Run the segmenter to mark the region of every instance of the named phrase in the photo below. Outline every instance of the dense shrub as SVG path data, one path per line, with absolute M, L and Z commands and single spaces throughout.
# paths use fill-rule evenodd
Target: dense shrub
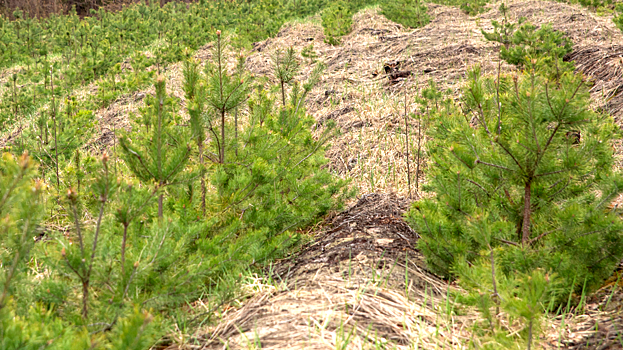
M 501 4 L 499 8 L 504 15 L 504 22 L 491 21 L 495 31 L 490 33 L 483 30 L 483 34 L 487 40 L 494 41 L 501 43 L 500 52 L 500 58 L 520 68 L 530 67 L 532 59 L 537 59 L 539 72 L 553 79 L 558 79 L 563 72 L 573 70 L 573 62 L 564 62 L 564 57 L 572 51 L 572 41 L 562 32 L 553 30 L 551 24 L 546 24 L 538 28 L 534 25 L 525 22 L 525 18 L 520 18 L 518 23 L 509 23 L 506 18 L 507 10 L 505 4 Z
M 325 41 L 326 42 L 332 45 L 338 45 L 340 42 L 340 37 L 347 34 L 351 31 L 352 23 L 352 13 L 347 3 L 343 1 L 337 1 L 328 6 L 322 13 L 322 25 L 324 29 Z
M 570 73 L 564 73 L 559 81 L 548 81 L 532 71 L 518 76 L 502 76 L 498 84 L 495 80 L 482 77 L 477 69 L 470 72 L 468 85 L 463 93 L 463 109 L 451 102 L 435 112 L 438 120 L 430 130 L 433 141 L 429 146 L 431 161 L 429 189 L 436 194 L 435 198 L 421 200 L 415 204 L 408 218 L 423 234 L 419 246 L 426 255 L 429 266 L 438 273 L 451 278 L 453 265 L 461 258 L 473 263 L 483 250 L 495 249 L 500 271 L 505 274 L 531 271 L 538 268 L 559 274 L 567 290 L 577 287 L 574 282 L 585 281 L 588 287 L 595 287 L 610 274 L 623 254 L 622 237 L 623 224 L 617 215 L 607 207 L 609 203 L 623 188 L 623 177 L 612 170 L 613 160 L 611 143 L 617 132 L 611 118 L 590 111 L 588 90 L 581 78 Z
M 424 26 L 431 21 L 427 13 L 427 7 L 422 4 L 420 0 L 399 0 L 397 1 L 387 1 L 382 3 L 382 14 L 390 20 L 411 28 L 418 28 Z

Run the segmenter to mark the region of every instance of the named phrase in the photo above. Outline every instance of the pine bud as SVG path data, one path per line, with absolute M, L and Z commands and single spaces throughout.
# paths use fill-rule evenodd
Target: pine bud
M 63 247 L 61 251 L 61 256 L 64 257 L 66 256 L 66 251 L 64 247 Z
M 133 265 L 136 270 L 137 267 L 138 269 L 139 263 L 137 260 Z
M 219 36 L 220 38 L 221 34 L 221 30 L 217 30 L 216 32 L 217 36 Z
M 106 165 L 109 159 L 109 157 L 107 153 L 105 152 L 103 152 L 102 157 L 102 161 L 104 165 Z
M 20 157 L 19 163 L 22 170 L 26 170 L 29 167 L 30 163 L 30 159 L 26 150 Z
M 72 188 L 69 188 L 67 191 L 67 196 L 68 200 L 69 200 L 73 203 L 75 203 L 77 199 L 77 195 L 76 191 Z

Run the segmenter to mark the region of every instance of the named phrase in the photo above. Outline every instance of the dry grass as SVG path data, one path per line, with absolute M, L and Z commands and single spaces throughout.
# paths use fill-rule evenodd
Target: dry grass
M 355 205 L 326 223 L 314 241 L 303 248 L 299 254 L 278 263 L 268 276 L 278 287 L 263 288 L 241 308 L 228 312 L 216 326 L 201 330 L 186 344 L 175 344 L 170 349 L 367 349 L 379 347 L 393 349 L 434 348 L 465 349 L 469 335 L 464 328 L 465 322 L 458 316 L 446 317 L 453 305 L 445 303 L 445 294 L 456 289 L 423 269 L 422 255 L 413 248 L 419 236 L 400 218 L 408 202 L 395 196 L 372 194 L 361 197 Z M 257 289 L 258 282 L 254 281 L 253 289 Z
M 375 344 L 387 342 L 399 349 L 413 348 L 416 342 L 420 348 L 463 348 L 467 345 L 472 317 L 447 316 L 445 307 L 448 285 L 426 271 L 422 256 L 413 247 L 418 236 L 400 219 L 407 202 L 394 196 L 366 195 L 351 209 L 326 224 L 312 244 L 304 248 L 300 255 L 278 263 L 272 278 L 280 283 L 258 280 L 245 284 L 257 294 L 240 308 L 228 310 L 219 324 L 212 328 L 200 330 L 191 342 L 178 344 L 171 348 L 202 349 L 254 348 L 258 339 L 262 348 L 287 349 L 374 348 Z M 407 96 L 407 112 L 415 111 L 414 96 L 431 80 L 457 98 L 468 69 L 478 63 L 486 75 L 495 73 L 498 66 L 497 44 L 486 42 L 479 29 L 492 30 L 491 20 L 502 20 L 495 3 L 488 12 L 476 17 L 469 17 L 456 8 L 428 4 L 433 21 L 423 28 L 408 30 L 384 18 L 375 7 L 355 15 L 353 32 L 345 37 L 341 46 L 326 45 L 318 18 L 285 25 L 276 37 L 256 44 L 246 62 L 253 74 L 270 76 L 270 56 L 276 49 L 292 46 L 298 51 L 311 44 L 327 67 L 322 83 L 311 93 L 307 108 L 317 121 L 316 127 L 319 134 L 329 118 L 336 123 L 341 132 L 329 149 L 330 169 L 340 176 L 352 178 L 362 193 L 397 193 L 405 197 L 408 193 L 404 111 L 404 101 Z M 600 17 L 578 6 L 542 1 L 507 1 L 512 21 L 523 15 L 534 24 L 552 23 L 554 29 L 563 31 L 574 40 L 575 50 L 569 57 L 594 84 L 591 90 L 595 108 L 608 109 L 622 125 L 621 65 L 622 35 L 608 16 Z M 620 309 L 605 309 L 603 297 L 594 300 L 576 316 L 549 320 L 543 346 L 551 348 L 598 348 L 606 343 L 613 348 L 621 324 Z M 129 116 L 143 105 L 142 99 L 154 90 L 150 88 L 124 96 L 96 112 L 100 124 L 87 147 L 96 150 L 112 146 L 115 139 L 113 130 L 130 128 Z M 168 80 L 167 89 L 183 103 L 181 63 L 167 66 L 163 73 Z M 415 179 L 415 153 L 417 122 L 415 118 L 409 120 L 411 179 Z M 98 86 L 94 83 L 75 92 L 80 99 L 96 92 Z M 393 72 L 410 72 L 399 77 L 384 74 L 384 66 L 391 63 Z M 209 45 L 195 55 L 203 62 L 210 57 Z M 313 69 L 306 64 L 299 77 L 303 81 Z M 617 156 L 623 157 L 623 147 L 615 145 Z M 420 160 L 421 170 L 425 169 L 425 152 Z M 513 67 L 502 64 L 502 71 L 512 71 Z M 20 130 L 9 133 L 13 140 Z M 609 294 L 620 296 L 620 288 Z M 422 170 L 419 179 L 423 183 L 425 174 Z

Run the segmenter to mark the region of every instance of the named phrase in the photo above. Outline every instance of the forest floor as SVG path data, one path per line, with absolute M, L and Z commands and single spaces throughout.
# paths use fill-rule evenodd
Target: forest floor
M 417 191 L 426 180 L 425 139 L 416 118 L 405 119 L 405 110 L 412 112 L 417 108 L 413 98 L 432 81 L 458 99 L 467 70 L 479 64 L 485 74 L 512 73 L 516 68 L 498 61 L 498 43 L 486 41 L 480 30 L 492 31 L 491 20 L 503 20 L 494 2 L 485 13 L 472 17 L 453 7 L 427 4 L 432 21 L 423 28 L 408 30 L 380 15 L 378 8 L 365 9 L 354 16 L 352 32 L 337 46 L 326 45 L 319 17 L 285 25 L 276 37 L 257 43 L 247 59 L 247 66 L 254 74 L 271 76 L 271 53 L 280 48 L 293 47 L 299 52 L 311 44 L 316 54 L 327 66 L 322 82 L 309 96 L 307 108 L 317 121 L 314 127 L 319 134 L 328 120 L 333 120 L 341 130 L 328 151 L 329 168 L 344 178 L 351 178 L 361 194 L 348 210 L 325 220 L 314 232 L 314 240 L 292 257 L 277 262 L 265 277 L 249 282 L 246 287 L 252 296 L 241 307 L 228 309 L 219 324 L 198 331 L 191 339 L 170 348 L 188 349 L 261 348 L 265 349 L 436 348 L 466 349 L 473 338 L 470 329 L 476 316 L 469 310 L 457 310 L 454 301 L 447 298 L 458 288 L 427 272 L 422 256 L 414 247 L 419 236 L 401 219 L 411 201 L 427 194 Z M 574 50 L 569 57 L 592 82 L 593 108 L 609 111 L 619 125 L 623 125 L 623 93 L 617 89 L 623 84 L 623 34 L 615 26 L 610 15 L 600 16 L 580 6 L 546 1 L 507 1 L 511 22 L 523 17 L 535 25 L 552 24 L 553 28 L 564 32 L 573 40 Z M 544 335 L 538 342 L 544 348 L 587 349 L 623 349 L 621 306 L 622 295 L 616 275 L 580 309 L 545 321 Z M 142 91 L 120 99 L 98 113 L 101 129 L 90 145 L 97 148 L 113 143 L 114 128 L 129 127 L 127 116 L 138 109 L 143 97 L 152 91 Z M 167 67 L 168 89 L 183 101 L 181 63 Z M 206 46 L 195 55 L 202 61 L 210 58 L 210 47 Z M 619 167 L 623 164 L 623 142 L 615 145 Z M 299 79 L 305 79 L 312 69 L 304 64 Z M 85 94 L 92 93 L 93 87 L 86 87 Z M 511 331 L 517 325 L 506 325 Z

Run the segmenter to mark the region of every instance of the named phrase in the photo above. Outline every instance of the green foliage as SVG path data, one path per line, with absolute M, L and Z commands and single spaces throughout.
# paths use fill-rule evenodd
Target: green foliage
M 66 15 L 53 14 L 43 19 L 33 19 L 26 13 L 18 11 L 16 21 L 0 16 L 0 68 L 20 66 L 17 86 L 22 86 L 17 93 L 28 101 L 23 107 L 36 108 L 50 102 L 51 96 L 48 87 L 51 67 L 54 73 L 62 82 L 58 88 L 58 96 L 65 96 L 81 86 L 95 81 L 98 86 L 97 93 L 89 97 L 89 106 L 83 105 L 84 110 L 108 105 L 122 94 L 130 93 L 152 81 L 155 71 L 160 71 L 162 65 L 180 60 L 215 38 L 216 28 L 235 34 L 234 44 L 239 47 L 250 47 L 252 43 L 274 35 L 287 20 L 312 15 L 327 6 L 327 0 L 236 0 L 232 1 L 201 1 L 189 3 L 171 1 L 160 7 L 157 1 L 139 2 L 114 12 L 98 11 L 96 16 L 81 18 L 74 10 Z M 0 98 L 0 131 L 5 132 L 13 123 L 21 118 L 15 114 L 15 103 L 12 90 L 7 88 Z M 360 6 L 366 1 L 349 1 L 349 6 Z M 28 115 L 25 110 L 20 109 L 20 115 Z M 145 56 L 146 50 L 152 54 L 149 58 Z M 129 59 L 131 68 L 126 67 Z M 158 69 L 147 70 L 151 66 Z
M 430 18 L 427 13 L 427 7 L 422 4 L 420 0 L 399 0 L 395 1 L 386 1 L 382 3 L 382 14 L 390 20 L 411 28 L 418 28 L 424 26 L 430 22 Z
M 616 25 L 619 29 L 623 31 L 623 14 L 622 16 L 623 10 L 623 3 L 620 3 L 616 5 L 615 10 L 616 15 L 613 18 L 613 20 Z
M 225 147 L 229 150 L 226 163 L 215 156 L 207 154 L 212 163 L 207 178 L 215 190 L 207 194 L 209 237 L 198 243 L 200 251 L 211 257 L 209 265 L 213 267 L 215 276 L 225 275 L 222 271 L 236 271 L 253 262 L 261 263 L 278 256 L 286 249 L 298 243 L 301 238 L 293 232 L 304 227 L 328 211 L 339 207 L 345 197 L 351 195 L 346 189 L 346 181 L 335 180 L 331 174 L 321 168 L 326 162 L 324 152 L 326 144 L 334 133 L 334 128 L 329 128 L 316 141 L 310 132 L 314 119 L 305 113 L 304 102 L 307 95 L 319 81 L 323 66 L 317 63 L 308 81 L 302 84 L 294 80 L 299 63 L 294 50 L 274 53 L 274 75 L 281 79 L 278 87 L 282 96 L 281 108 L 275 107 L 275 97 L 258 85 L 250 101 L 241 91 L 250 91 L 242 58 L 233 74 L 219 67 L 219 59 L 224 62 L 223 50 L 217 48 L 213 60 L 200 78 L 195 82 L 192 66 L 187 69 L 185 85 L 189 86 L 213 86 L 205 91 L 206 96 L 195 95 L 189 114 L 202 117 L 207 131 L 210 135 L 211 149 Z M 223 112 L 237 107 L 248 109 L 248 122 L 239 126 L 236 112 L 232 118 L 225 118 Z M 222 96 L 238 102 L 224 109 L 219 101 L 220 91 L 225 91 Z M 227 131 L 218 136 L 218 129 L 212 125 L 213 115 L 220 116 L 221 126 Z M 284 100 L 286 82 L 292 86 L 289 97 Z M 200 107 L 202 101 L 206 101 L 207 108 Z
M 317 55 L 314 49 L 313 43 L 304 47 L 302 51 L 301 52 L 301 56 L 308 60 L 308 63 L 311 64 L 316 63 L 317 59 Z
M 500 42 L 502 45 L 500 49 L 500 58 L 511 64 L 517 65 L 523 68 L 530 67 L 538 62 L 538 69 L 553 79 L 558 79 L 563 72 L 573 71 L 573 63 L 563 61 L 564 56 L 572 51 L 572 42 L 561 32 L 553 30 L 550 23 L 539 28 L 529 23 L 524 23 L 525 19 L 521 18 L 518 23 L 509 23 L 506 19 L 507 9 L 505 4 L 500 4 L 500 11 L 504 14 L 505 18 L 503 22 L 491 21 L 495 31 L 491 33 L 481 31 L 487 40 Z
M 623 189 L 623 177 L 613 170 L 612 141 L 618 131 L 610 118 L 590 111 L 587 87 L 581 78 L 570 73 L 564 73 L 558 82 L 548 81 L 532 72 L 516 77 L 502 76 L 499 82 L 481 77 L 478 69 L 469 72 L 469 84 L 463 93 L 463 108 L 447 101 L 431 113 L 436 120 L 429 129 L 432 141 L 429 146 L 431 161 L 429 189 L 436 194 L 435 198 L 421 200 L 415 204 L 408 218 L 422 234 L 419 244 L 432 270 L 452 278 L 452 266 L 461 258 L 473 263 L 482 251 L 490 246 L 497 249 L 500 273 L 507 275 L 517 272 L 526 273 L 538 268 L 557 273 L 565 290 L 573 290 L 575 280 L 586 280 L 588 288 L 594 288 L 609 275 L 623 254 L 622 237 L 623 224 L 615 212 L 607 208 L 608 204 Z
M 142 117 L 140 121 L 146 129 L 147 133 L 135 132 L 131 137 L 125 136 L 120 138 L 120 143 L 126 163 L 131 170 L 141 181 L 149 183 L 155 182 L 155 187 L 159 189 L 182 180 L 182 172 L 189 158 L 190 148 L 187 142 L 188 137 L 182 129 L 174 125 L 173 105 L 174 101 L 167 94 L 165 88 L 165 82 L 163 77 L 159 77 L 155 84 L 156 90 L 156 95 L 148 99 L 146 108 L 142 110 Z M 159 218 L 163 216 L 163 194 L 160 194 L 158 205 Z
M 226 146 L 231 143 L 226 139 L 226 114 L 242 105 L 248 97 L 250 77 L 247 76 L 244 67 L 244 58 L 241 54 L 238 58 L 237 64 L 233 72 L 228 72 L 226 65 L 225 51 L 228 45 L 227 40 L 222 40 L 220 31 L 218 31 L 216 44 L 213 50 L 212 61 L 206 64 L 206 96 L 205 100 L 208 106 L 212 109 L 213 113 L 208 115 L 214 115 L 219 118 L 220 125 L 218 129 L 214 126 L 212 119 L 207 122 L 215 139 L 218 156 L 218 162 L 225 163 Z M 220 128 L 220 137 L 217 133 Z
M 611 9 L 615 3 L 613 0 L 578 0 L 578 1 L 581 5 L 590 9 L 596 10 L 605 8 L 607 9 Z
M 283 105 L 286 106 L 285 85 L 291 83 L 298 72 L 300 67 L 300 65 L 295 55 L 295 50 L 291 47 L 284 52 L 280 49 L 277 49 L 272 56 L 273 69 L 275 77 L 279 82 L 281 88 L 282 100 Z
M 322 12 L 322 25 L 324 29 L 325 42 L 332 45 L 340 45 L 340 37 L 350 33 L 352 25 L 352 13 L 347 3 L 343 1 L 335 1 Z
M 112 345 L 111 349 L 141 350 L 150 348 L 153 343 L 155 337 L 153 324 L 152 323 L 154 316 L 147 312 L 142 312 L 137 308 L 135 307 L 134 312 L 127 317 L 119 321 L 119 326 L 110 335 Z
M 67 328 L 59 318 L 54 317 L 53 313 L 38 305 L 31 305 L 26 316 L 16 314 L 14 303 L 10 303 L 6 308 L 0 309 L 0 348 L 8 350 L 37 350 L 43 348 L 57 350 L 74 349 L 76 350 L 89 348 L 89 338 L 87 332 Z
M 486 0 L 435 0 L 434 3 L 442 4 L 443 5 L 459 7 L 461 10 L 467 14 L 474 16 L 480 13 L 485 12 L 487 8 L 485 7 L 489 2 Z
M 468 291 L 458 296 L 459 301 L 464 304 L 476 307 L 484 319 L 474 325 L 474 331 L 481 346 L 486 349 L 504 348 L 509 349 L 530 349 L 534 339 L 539 339 L 542 330 L 541 323 L 543 317 L 552 305 L 547 303 L 557 296 L 559 289 L 556 275 L 549 275 L 539 268 L 529 272 L 508 275 L 502 274 L 497 274 L 493 264 L 497 264 L 494 257 L 495 253 L 492 251 L 484 254 L 476 262 L 470 265 L 464 260 L 459 260 L 455 266 L 454 273 L 459 276 L 459 284 Z M 525 325 L 518 335 L 509 336 L 499 324 L 502 318 L 511 325 L 516 319 Z
M 211 179 L 212 184 L 217 190 L 208 202 L 216 205 L 215 215 L 210 218 L 210 226 L 213 238 L 201 245 L 212 256 L 217 256 L 218 242 L 228 241 L 228 252 L 219 258 L 230 262 L 234 256 L 239 260 L 261 262 L 279 256 L 283 249 L 299 242 L 301 237 L 293 231 L 304 227 L 328 211 L 339 207 L 344 198 L 351 195 L 345 188 L 346 182 L 334 179 L 332 175 L 321 168 L 327 162 L 323 155 L 326 143 L 334 132 L 333 128 L 328 128 L 318 141 L 314 139 L 310 131 L 313 119 L 305 113 L 302 107 L 303 101 L 313 85 L 314 81 L 306 83 L 302 91 L 296 83 L 290 95 L 290 102 L 285 108 L 275 109 L 274 98 L 260 89 L 249 103 L 250 119 L 249 126 L 240 132 L 239 139 L 234 141 L 238 143 L 240 151 L 232 156 L 232 161 L 218 168 Z M 321 68 L 317 68 L 311 79 L 318 79 Z M 233 261 L 226 265 L 235 266 Z
M 326 1 L 247 0 L 168 4 L 161 8 L 154 3 L 139 3 L 113 13 L 97 12 L 94 17 L 81 19 L 74 13 L 35 20 L 22 13 L 14 23 L 0 17 L 0 67 L 15 67 L 16 74 L 8 80 L 0 100 L 0 127 L 5 134 L 21 131 L 19 139 L 9 141 L 12 153 L 27 151 L 41 164 L 37 171 L 30 160 L 26 169 L 7 155 L 0 164 L 0 188 L 9 190 L 0 205 L 0 256 L 3 268 L 0 279 L 3 295 L 0 310 L 0 348 L 99 349 L 144 349 L 175 326 L 186 331 L 211 318 L 193 319 L 183 307 L 201 298 L 213 308 L 236 297 L 240 276 L 256 270 L 303 241 L 302 230 L 325 213 L 340 208 L 345 198 L 352 195 L 346 181 L 338 180 L 324 168 L 327 162 L 324 152 L 336 129 L 328 124 L 318 138 L 312 135 L 313 118 L 305 112 L 305 98 L 319 80 L 323 65 L 316 63 L 312 50 L 305 54 L 316 66 L 307 82 L 295 81 L 300 63 L 293 49 L 274 55 L 282 94 L 279 104 L 278 86 L 261 89 L 246 72 L 242 55 L 233 70 L 227 70 L 227 44 L 215 27 L 228 31 L 236 48 L 275 33 L 286 18 L 313 14 L 327 5 Z M 203 71 L 195 60 L 184 63 L 184 91 L 189 121 L 176 114 L 180 101 L 167 94 L 163 78 L 156 79 L 155 96 L 147 96 L 143 107 L 128 129 L 103 129 L 103 138 L 92 138 L 97 122 L 94 111 L 151 83 L 167 63 L 190 57 L 195 49 L 216 38 L 213 59 Z M 72 91 L 94 82 L 92 93 L 80 98 Z M 350 14 L 366 1 L 348 2 Z M 116 141 L 120 131 L 121 159 L 117 159 Z M 202 199 L 194 195 L 201 184 Z
M 0 277 L 0 313 L 7 299 L 12 293 L 12 284 L 22 275 L 23 263 L 29 260 L 30 251 L 34 243 L 34 238 L 38 237 L 39 223 L 42 218 L 42 204 L 41 199 L 42 183 L 32 181 L 36 173 L 35 165 L 26 152 L 17 159 L 5 152 L 0 161 L 0 235 L 0 266 L 4 267 Z

